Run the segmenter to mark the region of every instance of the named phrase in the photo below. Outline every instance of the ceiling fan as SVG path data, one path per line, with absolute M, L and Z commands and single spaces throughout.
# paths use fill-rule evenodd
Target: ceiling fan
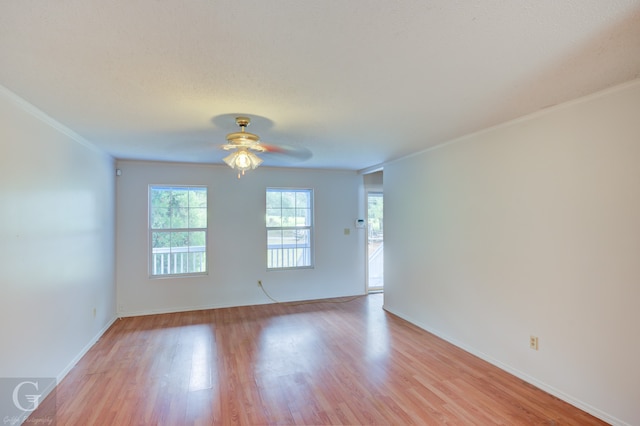
M 221 147 L 225 150 L 232 150 L 234 151 L 222 160 L 233 169 L 237 169 L 239 179 L 245 172 L 256 168 L 264 161 L 251 151 L 262 152 L 266 151 L 266 148 L 260 144 L 260 140 L 258 136 L 252 133 L 247 132 L 246 128 L 250 123 L 250 118 L 246 117 L 236 117 L 236 124 L 242 129 L 238 132 L 234 132 L 227 135 L 227 143 Z
M 283 154 L 303 160 L 309 158 L 311 155 L 310 151 L 300 148 L 288 147 L 262 144 L 258 135 L 245 131 L 250 123 L 250 118 L 245 116 L 238 116 L 235 120 L 237 125 L 240 127 L 240 131 L 227 134 L 226 138 L 227 143 L 222 145 L 222 149 L 233 152 L 222 160 L 233 169 L 238 170 L 238 178 L 245 174 L 245 171 L 255 169 L 264 161 L 254 153 L 270 153 Z

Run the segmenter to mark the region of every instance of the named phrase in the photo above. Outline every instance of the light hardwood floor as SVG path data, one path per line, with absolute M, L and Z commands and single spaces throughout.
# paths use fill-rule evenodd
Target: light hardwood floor
M 497 424 L 596 425 L 605 423 L 461 350 L 383 310 L 381 293 L 362 297 L 307 303 L 277 304 L 210 310 L 120 319 L 116 322 L 59 385 L 55 393 L 57 425 L 227 425 L 300 424 L 307 425 L 341 424 L 428 425 L 457 424 Z M 47 399 L 33 417 L 51 409 L 53 399 Z

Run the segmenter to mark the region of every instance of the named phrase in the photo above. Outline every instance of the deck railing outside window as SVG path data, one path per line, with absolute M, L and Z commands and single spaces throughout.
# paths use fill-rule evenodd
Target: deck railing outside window
M 152 249 L 152 271 L 153 275 L 167 275 L 204 272 L 206 271 L 206 246 L 192 246 L 190 247 L 156 248 Z
M 277 268 L 292 268 L 297 267 L 300 265 L 311 265 L 311 250 L 309 246 L 301 246 L 294 244 L 278 244 L 268 246 L 267 260 L 268 268 L 274 269 Z

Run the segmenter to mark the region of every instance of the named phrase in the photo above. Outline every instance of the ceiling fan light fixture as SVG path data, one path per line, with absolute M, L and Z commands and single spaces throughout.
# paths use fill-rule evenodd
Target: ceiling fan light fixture
M 249 117 L 236 117 L 236 124 L 241 128 L 241 132 L 235 132 L 227 134 L 227 144 L 221 147 L 225 150 L 233 150 L 233 152 L 222 160 L 233 169 L 238 169 L 238 179 L 248 170 L 252 170 L 258 167 L 264 161 L 251 151 L 264 152 L 265 148 L 259 144 L 260 140 L 258 136 L 252 133 L 246 132 L 246 128 L 250 123 Z
M 255 154 L 244 147 L 239 147 L 238 149 L 223 159 L 223 161 L 233 169 L 238 169 L 238 178 L 244 175 L 245 171 L 255 169 L 264 161 Z

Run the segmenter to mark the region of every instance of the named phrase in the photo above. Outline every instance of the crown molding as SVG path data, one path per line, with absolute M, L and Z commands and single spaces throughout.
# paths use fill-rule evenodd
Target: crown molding
M 95 152 L 113 159 L 113 157 L 104 151 L 100 149 L 83 137 L 68 127 L 64 125 L 47 114 L 12 91 L 0 84 L 0 94 L 21 109 L 40 121 L 44 123 L 83 146 Z

